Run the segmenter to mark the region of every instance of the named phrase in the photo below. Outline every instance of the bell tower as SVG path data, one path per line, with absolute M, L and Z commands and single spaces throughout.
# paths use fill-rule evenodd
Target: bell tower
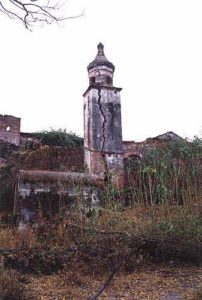
M 122 132 L 121 113 L 120 92 L 122 89 L 113 86 L 113 78 L 115 67 L 110 61 L 108 61 L 104 53 L 104 47 L 102 43 L 99 43 L 96 57 L 87 67 L 89 79 L 89 86 L 84 95 L 84 140 L 85 162 L 86 166 L 91 174 L 96 174 L 104 177 L 108 172 L 115 180 L 121 176 L 123 176 L 123 155 Z

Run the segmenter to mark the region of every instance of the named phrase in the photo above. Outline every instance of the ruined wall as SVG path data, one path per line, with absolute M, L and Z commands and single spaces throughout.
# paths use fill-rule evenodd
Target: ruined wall
M 104 174 L 105 169 L 104 164 L 103 158 L 100 152 L 94 151 L 89 151 L 85 149 L 85 162 L 87 166 L 90 173 L 93 174 Z
M 71 207 L 77 205 L 79 199 L 86 208 L 101 202 L 98 198 L 100 188 L 103 188 L 103 180 L 97 176 L 91 176 L 85 173 L 61 172 L 38 170 L 39 171 L 34 170 L 30 171 L 20 170 L 18 176 L 18 196 L 16 206 L 17 212 L 18 210 L 25 221 L 30 221 L 32 218 L 37 219 L 37 208 L 42 209 L 44 214 L 57 212 L 60 207 Z
M 29 148 L 33 148 L 33 147 L 35 144 L 40 143 L 40 138 L 35 135 L 37 134 L 31 133 L 27 133 L 21 132 L 20 135 L 20 147 L 23 148 L 27 149 Z
M 21 120 L 22 119 L 7 115 L 0 115 L 0 140 L 2 140 L 11 144 L 18 146 L 20 145 L 20 122 Z
M 135 156 L 140 158 L 140 159 L 144 157 L 144 155 L 148 153 L 151 149 L 156 148 L 161 148 L 169 142 L 176 141 L 185 141 L 184 139 L 175 133 L 170 131 L 152 138 L 148 138 L 144 141 L 140 142 L 130 141 L 123 141 L 124 159 L 130 158 L 131 156 Z
M 126 159 L 132 156 L 136 156 L 140 158 L 144 157 L 143 156 L 143 149 L 145 145 L 145 143 L 143 142 L 126 141 L 125 141 L 123 143 L 124 157 L 123 155 L 124 159 Z
M 87 162 L 90 167 L 90 173 L 100 175 L 105 177 L 106 175 L 106 171 L 108 171 L 111 177 L 112 182 L 116 185 L 120 187 L 124 185 L 124 175 L 123 171 L 124 167 L 124 163 L 122 154 L 106 154 L 102 155 L 101 152 L 89 151 L 85 151 L 85 162 Z
M 6 159 L 6 160 L 10 158 L 13 153 L 19 149 L 19 147 L 13 144 L 7 143 L 9 142 L 5 142 L 1 140 L 0 141 L 0 158 L 2 159 Z
M 84 166 L 83 157 L 83 149 L 70 149 L 63 147 L 54 147 L 44 146 L 40 148 L 35 150 L 30 150 L 22 151 L 16 155 L 12 158 L 14 163 L 17 163 L 20 167 L 20 169 L 29 170 L 42 170 L 63 171 L 69 171 L 78 172 L 83 170 L 83 164 Z

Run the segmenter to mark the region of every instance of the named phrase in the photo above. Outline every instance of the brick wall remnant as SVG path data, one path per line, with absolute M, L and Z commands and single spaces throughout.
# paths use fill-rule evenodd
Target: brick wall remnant
M 0 156 L 1 162 L 6 162 L 8 161 L 13 154 L 14 153 L 18 150 L 19 150 L 19 147 L 14 144 L 11 144 L 7 142 L 5 142 L 1 140 L 0 141 Z M 1 166 L 1 163 L 0 164 Z
M 43 146 L 38 149 L 33 149 L 35 150 L 30 149 L 22 151 L 13 156 L 12 160 L 14 163 L 17 162 L 21 169 L 28 170 L 38 170 L 61 171 L 66 171 L 79 172 L 83 171 L 83 149 L 68 149 L 64 147 L 56 146 Z
M 36 147 L 36 145 L 37 145 L 41 146 L 40 145 L 41 138 L 37 137 L 35 133 L 32 133 L 20 132 L 20 144 L 21 148 L 28 149 L 32 149 Z
M 18 146 L 20 145 L 20 125 L 21 119 L 13 116 L 7 115 L 0 115 L 0 140 L 4 141 L 9 143 Z
M 184 139 L 175 133 L 171 131 L 170 131 L 163 134 L 156 136 L 157 137 L 148 138 L 144 141 L 140 142 L 130 141 L 124 141 L 123 143 L 124 157 L 125 160 L 133 156 L 133 157 L 137 157 L 141 159 L 143 158 L 145 154 L 149 152 L 150 150 L 151 149 L 159 147 L 162 147 L 165 143 L 177 141 L 185 141 Z

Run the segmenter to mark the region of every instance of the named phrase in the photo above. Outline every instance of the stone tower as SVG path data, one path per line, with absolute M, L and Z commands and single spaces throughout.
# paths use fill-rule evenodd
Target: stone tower
M 123 177 L 123 151 L 122 134 L 121 113 L 120 94 L 121 88 L 113 87 L 113 76 L 115 68 L 113 64 L 108 61 L 104 53 L 104 46 L 100 43 L 98 46 L 98 52 L 94 60 L 87 67 L 89 78 L 89 86 L 84 95 L 84 139 L 85 163 L 90 173 L 100 175 L 104 177 L 108 174 L 116 181 Z

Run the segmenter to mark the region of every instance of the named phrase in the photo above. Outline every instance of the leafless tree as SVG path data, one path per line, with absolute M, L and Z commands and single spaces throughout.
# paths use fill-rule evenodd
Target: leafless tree
M 67 19 L 76 18 L 82 15 L 82 13 L 77 16 L 61 16 L 62 7 L 65 3 L 60 3 L 60 0 L 0 0 L 0 12 L 6 14 L 9 18 L 14 19 L 18 19 L 24 24 L 27 29 L 31 29 L 32 26 L 37 23 L 42 24 L 50 24 L 54 22 L 59 22 Z

